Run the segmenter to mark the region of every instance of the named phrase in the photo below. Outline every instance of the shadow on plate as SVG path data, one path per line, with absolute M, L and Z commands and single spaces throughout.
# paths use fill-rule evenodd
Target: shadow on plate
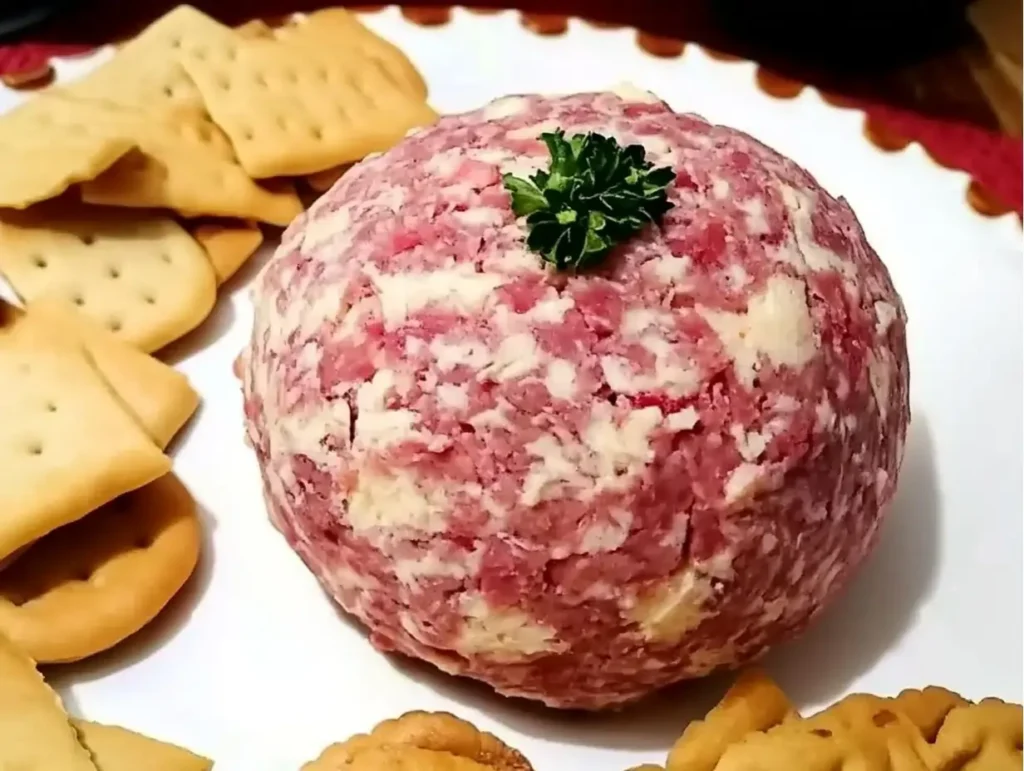
M 802 637 L 774 651 L 764 663 L 797 704 L 821 704 L 843 696 L 856 679 L 865 673 L 913 627 L 920 603 L 931 593 L 938 575 L 941 548 L 939 530 L 940 506 L 931 432 L 924 414 L 914 413 L 898 490 L 880 535 L 880 541 L 843 594 Z
M 137 633 L 111 649 L 82 661 L 69 664 L 47 666 L 43 669 L 48 680 L 60 690 L 70 710 L 80 714 L 72 694 L 67 690 L 66 686 L 97 680 L 129 667 L 143 660 L 168 643 L 185 627 L 209 586 L 212 577 L 214 520 L 204 508 L 199 507 L 203 537 L 199 561 L 191 576 L 182 588 L 153 621 Z
M 913 627 L 918 604 L 929 594 L 937 576 L 940 548 L 938 526 L 939 504 L 931 435 L 924 417 L 916 414 L 910 433 L 899 488 L 876 547 L 842 595 L 805 635 L 775 651 L 763 662 L 797 704 L 814 704 L 830 701 L 842 695 L 855 679 L 866 672 Z M 395 656 L 392 661 L 397 670 L 456 702 L 478 710 L 514 730 L 530 735 L 590 746 L 633 751 L 667 750 L 690 721 L 702 717 L 718 701 L 735 676 L 723 674 L 670 687 L 635 705 L 615 713 L 597 714 L 551 710 L 524 700 L 501 698 L 485 685 L 467 679 L 448 676 L 428 665 Z

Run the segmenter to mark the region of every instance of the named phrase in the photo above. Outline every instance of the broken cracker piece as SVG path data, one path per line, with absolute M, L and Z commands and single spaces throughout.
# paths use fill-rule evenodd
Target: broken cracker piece
M 214 269 L 219 286 L 227 281 L 256 252 L 263 241 L 262 231 L 256 226 L 250 223 L 202 223 L 192 228 L 192 234 L 205 250 Z
M 42 299 L 30 304 L 27 313 L 51 328 L 57 336 L 82 344 L 100 374 L 159 448 L 164 449 L 194 413 L 199 403 L 199 397 L 184 374 L 129 345 L 90 319 L 74 312 L 64 304 L 50 299 Z
M 32 660 L 0 634 L 0 769 L 52 771 L 98 771 L 89 754 L 81 745 L 57 694 L 47 685 Z
M 0 632 L 39 663 L 61 663 L 81 660 L 113 647 L 151 622 L 184 585 L 198 562 L 201 538 L 195 503 L 188 491 L 173 474 L 168 474 L 141 488 L 126 494 L 76 522 L 57 529 L 33 544 L 21 558 L 0 574 Z
M 0 271 L 25 303 L 46 299 L 59 301 L 99 322 L 121 339 L 146 352 L 154 352 L 196 328 L 212 311 L 216 295 L 216 277 L 204 250 L 182 227 L 169 218 L 126 210 L 62 205 L 0 215 Z
M 0 544 L 0 558 L 4 558 L 55 529 L 75 521 L 126 492 L 139 488 L 167 473 L 172 463 L 155 445 L 111 391 L 78 344 L 55 336 L 51 329 L 4 305 L 5 317 L 0 325 L 0 381 L 5 389 L 0 404 Z
M 299 24 L 283 38 L 244 38 L 224 48 L 209 47 L 200 54 L 183 52 L 180 59 L 197 87 L 212 118 L 226 132 L 243 167 L 253 178 L 306 175 L 362 159 L 366 154 L 387 149 L 402 139 L 410 129 L 432 123 L 438 115 L 419 97 L 410 95 L 402 84 L 406 75 L 359 51 L 359 33 L 340 28 L 337 36 L 323 34 L 308 24 Z
M 132 148 L 103 169 L 80 182 L 81 197 L 87 203 L 138 208 L 166 208 L 209 215 L 252 218 L 278 225 L 287 225 L 301 210 L 301 204 L 293 191 L 271 191 L 254 182 L 240 166 L 227 139 L 201 106 L 180 105 L 172 108 L 143 110 L 96 99 L 81 98 L 67 91 L 55 90 L 48 93 L 35 109 L 53 130 L 79 131 L 85 139 L 94 134 L 99 137 L 113 136 L 126 138 Z
M 0 117 L 0 208 L 23 209 L 35 203 L 57 197 L 74 184 L 92 179 L 104 171 L 135 147 L 134 140 L 125 134 L 109 127 L 99 127 L 77 121 L 74 116 L 62 114 L 66 105 L 45 93 L 31 99 L 23 105 Z M 63 120 L 54 121 L 54 116 L 63 116 Z
M 337 771 L 346 770 L 375 771 L 380 768 L 415 771 L 532 771 L 532 767 L 522 755 L 489 733 L 481 732 L 471 724 L 447 713 L 410 712 L 396 719 L 383 721 L 368 734 L 360 734 L 326 749 L 317 760 L 303 766 L 302 771 Z
M 100 771 L 210 771 L 214 765 L 212 761 L 177 746 L 158 741 L 123 728 L 76 720 L 71 720 L 81 742 L 91 753 Z

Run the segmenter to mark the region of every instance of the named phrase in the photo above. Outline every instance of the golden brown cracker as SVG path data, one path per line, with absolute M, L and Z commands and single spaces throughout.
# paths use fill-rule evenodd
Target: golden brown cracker
M 263 241 L 262 231 L 253 224 L 239 222 L 230 224 L 212 223 L 202 223 L 192 228 L 192 234 L 205 250 L 212 264 L 219 284 L 226 282 L 258 249 Z
M 341 41 L 376 67 L 403 92 L 412 97 L 425 100 L 428 94 L 427 85 L 421 74 L 402 50 L 367 27 L 351 11 L 338 7 L 316 11 L 277 32 L 279 39 L 303 44 L 308 41 L 317 41 L 326 46 L 338 46 Z
M 99 375 L 80 346 L 54 335 L 47 326 L 35 323 L 30 317 L 3 305 L 6 317 L 0 325 L 0 381 L 5 387 L 0 404 L 0 546 L 0 557 L 5 557 L 59 527 L 75 521 L 122 494 L 149 483 L 170 470 L 170 461 L 154 444 Z
M 26 304 L 44 299 L 60 301 L 97 321 L 121 339 L 148 353 L 159 349 L 197 327 L 213 309 L 216 295 L 216 277 L 204 250 L 180 225 L 168 218 L 120 209 L 62 206 L 0 215 L 0 271 Z
M 226 137 L 209 118 L 201 106 L 182 105 L 144 110 L 58 91 L 48 95 L 48 118 L 55 127 L 82 125 L 101 135 L 127 137 L 135 149 L 124 154 L 107 168 L 83 181 L 80 187 L 82 200 L 89 203 L 137 208 L 166 208 L 200 214 L 257 219 L 279 225 L 287 225 L 302 209 L 294 191 L 271 191 L 253 181 L 240 166 Z
M 274 35 L 274 29 L 261 19 L 252 19 L 236 27 L 235 31 L 243 37 L 270 37 Z
M 100 374 L 159 448 L 165 448 L 194 413 L 199 403 L 199 397 L 184 374 L 129 345 L 90 319 L 74 312 L 64 304 L 50 299 L 42 299 L 28 306 L 27 313 L 51 328 L 56 335 L 71 341 L 79 341 L 86 350 Z
M 323 193 L 329 190 L 346 173 L 350 170 L 353 164 L 348 164 L 336 167 L 320 172 L 306 176 L 304 180 L 312 190 L 318 193 Z
M 83 746 L 92 754 L 99 771 L 210 771 L 213 767 L 212 761 L 177 746 L 155 740 L 123 728 L 77 720 L 71 720 Z
M 20 107 L 0 117 L 0 207 L 22 209 L 32 204 L 56 197 L 76 183 L 92 179 L 106 170 L 135 146 L 134 140 L 121 132 L 75 120 L 73 116 L 64 114 L 65 103 L 44 93 L 33 98 Z
M 170 104 L 196 107 L 202 104 L 201 95 L 178 61 L 178 54 L 183 51 L 200 52 L 210 45 L 226 46 L 237 37 L 235 32 L 189 5 L 179 5 L 151 24 L 137 36 L 118 48 L 111 60 L 69 86 L 69 90 L 80 96 L 112 102 L 125 106 L 145 108 Z
M 210 116 L 227 134 L 244 169 L 255 178 L 307 175 L 358 160 L 373 152 L 387 149 L 402 139 L 410 129 L 434 122 L 436 114 L 420 97 L 409 95 L 401 77 L 359 51 L 356 32 L 341 32 L 333 38 L 306 24 L 297 25 L 284 38 L 245 38 L 224 47 L 182 53 L 181 62 L 201 93 Z
M 726 748 L 752 732 L 766 730 L 783 722 L 786 718 L 795 714 L 795 708 L 779 687 L 759 669 L 751 669 L 741 674 L 716 707 L 702 720 L 691 723 L 674 745 L 670 753 L 667 766 L 670 771 L 713 771 Z
M 482 732 L 471 724 L 447 713 L 410 712 L 396 719 L 383 721 L 368 734 L 358 734 L 343 742 L 328 747 L 317 760 L 305 765 L 301 771 L 332 771 L 336 769 L 375 769 L 379 768 L 418 769 L 425 771 L 532 771 L 532 767 L 522 755 L 489 733 Z
M 174 474 L 169 474 L 117 499 L 76 522 L 57 529 L 36 542 L 18 561 L 0 574 L 0 631 L 39 663 L 74 662 L 108 649 L 145 627 L 180 590 L 198 563 L 201 535 L 194 500 Z
M 48 686 L 32 661 L 10 641 L 0 635 L 0 769 L 15 771 L 98 771 L 89 753 L 82 747 L 57 694 Z

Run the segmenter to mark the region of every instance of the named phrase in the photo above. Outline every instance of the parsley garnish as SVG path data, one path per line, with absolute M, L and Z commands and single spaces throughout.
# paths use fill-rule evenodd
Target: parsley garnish
M 640 145 L 621 146 L 615 139 L 593 133 L 566 138 L 562 130 L 540 135 L 552 155 L 549 171 L 539 171 L 528 180 L 506 173 L 502 179 L 511 194 L 513 210 L 518 217 L 525 217 L 528 230 L 527 246 L 559 270 L 578 270 L 599 263 L 613 247 L 624 242 L 647 225 L 658 222 L 674 205 L 668 201 L 666 188 L 675 180 L 675 172 L 669 167 L 655 168 L 645 157 L 645 149 Z

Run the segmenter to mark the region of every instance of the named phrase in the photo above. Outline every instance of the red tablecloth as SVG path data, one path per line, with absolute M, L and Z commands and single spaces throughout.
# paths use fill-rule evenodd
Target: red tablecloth
M 946 166 L 965 170 L 993 200 L 1021 214 L 1024 209 L 1022 186 L 1024 163 L 1021 140 L 1005 135 L 994 133 L 969 124 L 932 118 L 886 106 L 870 104 L 858 104 L 866 112 L 889 132 L 921 143 L 934 158 Z M 52 55 L 69 54 L 85 50 L 76 46 L 27 43 L 0 47 L 0 75 L 36 70 Z

